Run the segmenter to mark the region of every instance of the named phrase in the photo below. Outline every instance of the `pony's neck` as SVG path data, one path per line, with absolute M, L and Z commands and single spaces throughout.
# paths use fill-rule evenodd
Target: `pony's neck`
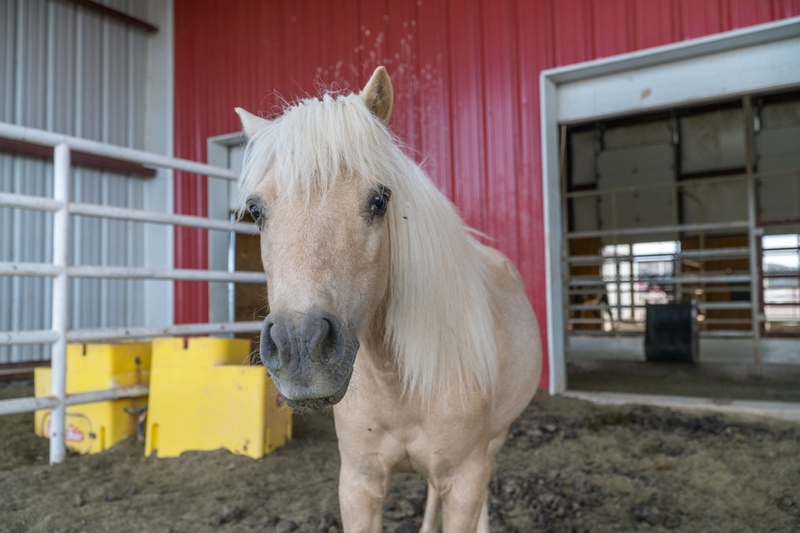
M 387 325 L 388 291 L 387 293 L 378 305 L 374 312 L 369 314 L 362 325 L 358 337 L 362 348 L 359 355 L 366 354 L 372 359 L 374 364 L 380 367 L 392 368 L 396 368 L 396 362 L 391 352 L 391 348 L 386 338 Z

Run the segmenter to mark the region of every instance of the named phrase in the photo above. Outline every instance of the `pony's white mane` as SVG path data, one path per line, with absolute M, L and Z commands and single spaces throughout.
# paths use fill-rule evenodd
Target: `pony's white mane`
M 477 253 L 476 244 L 452 204 L 435 186 L 422 169 L 399 148 L 398 143 L 357 94 L 335 96 L 327 94 L 320 99 L 305 99 L 287 109 L 283 115 L 271 121 L 251 138 L 246 148 L 244 167 L 239 184 L 238 202 L 241 207 L 269 169 L 274 176 L 279 194 L 323 195 L 345 176 L 354 176 L 373 187 L 384 185 L 392 191 L 387 217 L 391 253 L 386 323 L 386 345 L 393 353 L 402 376 L 405 392 L 430 399 L 436 390 L 456 388 L 461 395 L 476 388 L 487 395 L 492 395 L 497 379 L 497 358 L 486 268 Z

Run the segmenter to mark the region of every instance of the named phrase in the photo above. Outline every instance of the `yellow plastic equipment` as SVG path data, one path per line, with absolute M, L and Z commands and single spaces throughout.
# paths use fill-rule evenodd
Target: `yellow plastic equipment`
M 233 452 L 259 458 L 285 443 L 291 436 L 291 409 L 280 401 L 277 391 L 263 366 L 247 366 L 250 350 L 249 340 L 194 337 L 185 342 L 183 338 L 166 338 L 153 340 L 153 360 L 147 421 L 145 455 L 155 454 L 160 457 L 175 457 L 188 450 L 213 450 L 225 448 Z
M 104 344 L 68 344 L 67 351 L 66 393 L 71 394 L 140 384 L 145 385 L 150 381 L 151 343 L 142 343 Z M 67 406 L 65 435 L 67 447 L 80 453 L 98 453 L 137 433 L 138 415 L 125 410 L 135 411 L 147 406 L 147 398 L 131 398 L 78 405 Z M 48 366 L 34 369 L 35 397 L 51 396 L 51 370 Z M 37 410 L 34 418 L 35 434 L 49 439 L 50 410 Z

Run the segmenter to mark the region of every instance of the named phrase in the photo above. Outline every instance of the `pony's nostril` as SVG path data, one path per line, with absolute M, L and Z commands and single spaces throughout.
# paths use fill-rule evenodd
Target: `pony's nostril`
M 323 319 L 314 324 L 309 340 L 308 345 L 310 357 L 313 362 L 319 362 L 325 360 L 329 357 L 327 348 L 328 340 L 331 330 L 330 324 L 327 320 Z
M 304 314 L 302 321 L 292 320 L 293 316 L 275 316 L 266 320 L 261 333 L 261 359 L 268 368 L 275 371 L 281 368 L 287 369 L 304 367 L 311 363 L 319 365 L 339 361 L 345 352 L 345 337 L 340 321 L 331 313 L 315 314 Z
M 323 321 L 328 323 L 328 334 L 325 340 L 325 357 L 329 360 L 335 360 L 340 358 L 345 355 L 345 337 L 340 321 L 331 315 L 323 318 Z
M 333 324 L 329 319 L 323 319 L 323 323 L 327 325 L 327 329 L 322 348 L 323 356 L 327 361 L 336 357 L 339 351 L 339 344 L 338 340 L 340 333 L 338 330 L 338 324 Z
M 260 336 L 260 355 L 263 364 L 272 366 L 276 364 L 280 367 L 279 352 L 275 337 L 275 323 L 266 320 Z

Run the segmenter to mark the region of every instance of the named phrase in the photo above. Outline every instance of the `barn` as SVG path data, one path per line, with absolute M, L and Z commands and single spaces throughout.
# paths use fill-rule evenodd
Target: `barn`
M 65 342 L 208 333 L 249 335 L 259 330 L 264 295 L 253 228 L 236 220 L 231 195 L 243 148 L 235 106 L 268 116 L 278 114 L 285 103 L 324 91 L 358 91 L 375 67 L 385 64 L 396 88 L 391 128 L 470 225 L 517 264 L 538 319 L 547 355 L 539 388 L 605 401 L 627 401 L 626 390 L 575 389 L 593 371 L 622 375 L 660 357 L 689 360 L 718 376 L 796 379 L 800 365 L 800 4 L 797 0 L 518 0 L 514 1 L 348 0 L 333 2 L 170 0 L 8 0 L 1 4 L 0 111 L 0 373 L 13 377 L 57 357 Z M 59 185 L 59 148 L 71 150 L 74 177 L 65 188 Z M 688 395 L 705 397 L 699 384 Z M 669 339 L 657 339 L 668 323 Z

